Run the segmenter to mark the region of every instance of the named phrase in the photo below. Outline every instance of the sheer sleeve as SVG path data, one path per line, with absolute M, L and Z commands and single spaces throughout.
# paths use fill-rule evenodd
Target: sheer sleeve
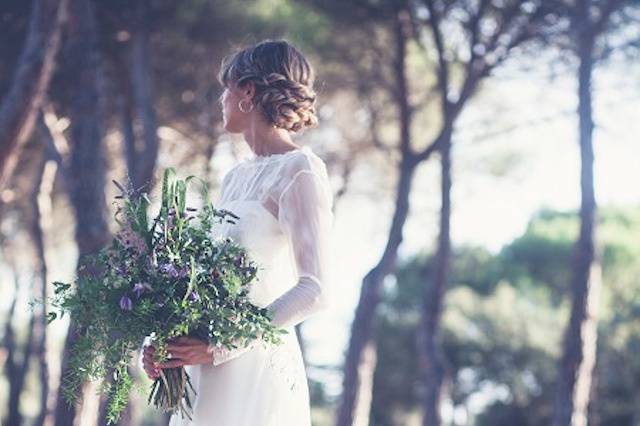
M 279 200 L 278 220 L 285 234 L 289 236 L 293 252 L 298 280 L 294 286 L 270 304 L 268 308 L 272 315 L 272 324 L 281 327 L 288 327 L 297 325 L 318 311 L 328 307 L 327 266 L 328 246 L 333 219 L 331 194 L 327 181 L 318 173 L 312 170 L 303 169 L 298 171 L 282 193 Z
M 297 171 L 280 194 L 278 204 L 278 221 L 284 233 L 289 236 L 295 263 L 295 268 L 298 279 L 295 285 L 267 306 L 273 324 L 278 327 L 292 327 L 329 306 L 328 287 L 328 267 L 327 263 L 331 229 L 333 222 L 332 205 L 333 201 L 326 174 L 305 168 Z M 253 340 L 249 345 L 230 350 L 222 347 L 209 347 L 213 354 L 213 364 L 217 365 L 241 355 L 257 344 L 257 340 Z

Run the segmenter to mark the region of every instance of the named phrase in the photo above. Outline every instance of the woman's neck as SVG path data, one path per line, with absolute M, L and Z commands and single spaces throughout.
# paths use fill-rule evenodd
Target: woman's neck
M 290 132 L 285 129 L 268 126 L 260 125 L 258 126 L 252 126 L 243 133 L 246 141 L 255 155 L 262 156 L 283 153 L 300 147 L 293 142 L 291 138 Z

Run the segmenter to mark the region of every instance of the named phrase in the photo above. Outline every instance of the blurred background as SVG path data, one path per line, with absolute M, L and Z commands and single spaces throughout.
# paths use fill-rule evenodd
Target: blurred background
M 222 58 L 236 49 L 266 39 L 286 38 L 305 54 L 315 69 L 320 126 L 293 136 L 297 144 L 309 146 L 327 163 L 335 198 L 331 284 L 334 305 L 298 326 L 308 374 L 314 425 L 640 426 L 640 59 L 640 2 L 631 0 L 182 0 L 1 0 L 0 7 L 0 415 L 2 425 L 104 425 L 104 401 L 96 395 L 97 383 L 87 384 L 81 404 L 67 408 L 57 391 L 68 352 L 68 320 L 46 325 L 46 312 L 28 302 L 51 294 L 51 282 L 73 280 L 79 255 L 93 253 L 108 242 L 115 229 L 112 179 L 155 184 L 165 167 L 176 167 L 182 177 L 195 173 L 209 181 L 215 202 L 225 171 L 252 154 L 241 136 L 224 133 L 219 99 L 222 89 L 215 78 Z M 120 425 L 166 425 L 167 417 L 146 406 L 147 378 L 132 359 L 131 370 L 142 390 L 134 393 Z M 150 193 L 157 200 L 157 183 Z

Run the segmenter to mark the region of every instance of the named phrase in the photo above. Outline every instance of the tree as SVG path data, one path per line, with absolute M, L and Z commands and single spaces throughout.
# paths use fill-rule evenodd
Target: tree
M 469 47 L 458 46 L 471 52 L 469 61 L 464 62 L 452 53 L 443 41 L 439 25 L 445 11 L 440 10 L 441 3 L 429 12 L 430 2 L 425 2 L 427 8 L 411 2 L 395 1 L 373 2 L 363 0 L 352 2 L 310 2 L 340 21 L 357 20 L 361 27 L 365 21 L 388 30 L 390 43 L 386 48 L 394 53 L 389 70 L 394 80 L 381 85 L 388 90 L 398 117 L 398 132 L 397 145 L 386 151 L 400 155 L 397 168 L 399 175 L 395 188 L 395 208 L 386 244 L 380 259 L 363 279 L 360 296 L 351 328 L 351 333 L 344 366 L 343 389 L 337 416 L 337 425 L 368 424 L 372 378 L 376 363 L 372 323 L 379 300 L 380 287 L 385 278 L 393 273 L 404 226 L 409 213 L 409 195 L 411 191 L 413 174 L 418 166 L 429 159 L 434 152 L 440 152 L 443 163 L 443 211 L 439 252 L 442 266 L 437 272 L 441 279 L 433 287 L 437 295 L 446 280 L 449 214 L 447 200 L 450 182 L 446 175 L 450 166 L 449 154 L 453 125 L 482 78 L 505 59 L 513 48 L 532 38 L 542 14 L 538 7 L 521 11 L 519 5 L 482 7 L 475 18 L 465 7 L 467 2 L 447 2 L 447 11 L 454 9 L 458 12 L 466 12 L 469 34 L 475 33 Z M 434 43 L 439 56 L 435 85 L 427 91 L 427 100 L 431 100 L 433 92 L 438 95 L 441 117 L 434 136 L 422 151 L 412 148 L 411 128 L 415 123 L 414 114 L 429 102 L 411 101 L 412 89 L 406 62 L 407 46 L 413 42 L 421 45 L 434 28 L 437 34 Z M 431 305 L 424 311 L 433 315 L 424 328 L 430 336 L 434 336 L 439 316 L 440 297 L 430 298 Z M 488 19 L 497 19 L 500 23 L 495 32 L 488 34 L 479 34 L 479 20 L 486 12 L 485 8 L 489 10 Z M 449 68 L 454 66 L 466 72 L 465 79 L 456 91 L 450 84 Z M 423 342 L 435 341 L 435 337 L 424 337 Z M 436 357 L 435 351 L 431 349 L 429 357 Z M 431 62 L 428 55 L 424 55 L 427 63 Z M 434 389 L 440 390 L 436 379 Z M 383 74 L 387 69 L 379 69 L 379 74 Z M 457 93 L 457 100 L 451 100 Z
M 420 6 L 412 9 L 416 37 L 425 52 L 429 52 L 422 40 L 429 39 L 437 55 L 435 73 L 437 77 L 434 89 L 439 101 L 440 131 L 431 143 L 440 154 L 441 172 L 441 207 L 435 266 L 424 278 L 425 286 L 422 321 L 417 338 L 421 370 L 424 376 L 427 391 L 425 396 L 423 425 L 428 426 L 437 426 L 441 424 L 440 407 L 444 383 L 447 376 L 447 366 L 440 347 L 440 321 L 444 296 L 449 280 L 451 242 L 450 242 L 452 139 L 455 124 L 459 116 L 482 82 L 491 72 L 508 58 L 516 48 L 538 37 L 543 27 L 546 10 L 539 2 L 526 2 L 516 1 L 495 3 L 487 0 L 471 4 L 467 2 L 423 0 Z M 445 38 L 445 28 L 454 28 L 463 35 L 461 43 Z M 462 77 L 456 82 L 455 72 Z
M 103 83 L 100 55 L 97 46 L 97 38 L 93 6 L 90 0 L 72 0 L 70 9 L 69 35 L 64 48 L 65 66 L 74 69 L 77 75 L 70 107 L 70 125 L 71 155 L 68 173 L 68 189 L 76 220 L 75 235 L 79 253 L 79 266 L 81 266 L 85 255 L 95 253 L 108 242 L 110 235 L 106 219 L 105 180 L 105 162 L 103 148 L 103 100 L 101 90 Z M 69 405 L 63 400 L 62 393 L 58 391 L 55 426 L 72 426 L 75 416 L 75 407 Z M 64 347 L 60 377 L 64 377 L 68 368 L 73 368 L 69 363 L 70 350 L 74 343 L 78 331 L 71 320 Z
M 22 424 L 23 418 L 20 408 L 20 397 L 24 388 L 26 374 L 33 349 L 33 334 L 35 322 L 35 315 L 31 315 L 29 322 L 27 334 L 22 350 L 21 357 L 17 356 L 18 352 L 12 320 L 14 316 L 18 297 L 19 283 L 19 274 L 14 269 L 14 296 L 10 305 L 8 318 L 5 328 L 2 346 L 7 350 L 5 365 L 5 370 L 9 385 L 8 412 L 6 418 L 3 422 L 18 426 Z
M 130 25 L 131 41 L 129 60 L 130 66 L 130 72 L 124 74 L 122 95 L 124 99 L 124 107 L 122 113 L 122 128 L 125 141 L 127 166 L 130 178 L 134 188 L 138 189 L 144 186 L 149 193 L 153 185 L 153 175 L 158 154 L 157 122 L 155 110 L 152 84 L 153 80 L 150 61 L 150 2 L 146 0 L 137 2 L 133 7 L 133 18 Z M 136 138 L 134 122 L 137 117 L 142 129 L 142 136 Z
M 69 0 L 34 0 L 27 38 L 14 75 L 13 81 L 0 106 L 0 190 L 4 187 L 14 170 L 21 150 L 33 131 L 38 111 L 48 87 L 54 69 L 56 56 L 59 50 L 63 23 L 66 15 Z
M 45 123 L 43 114 L 39 114 L 37 125 L 39 138 L 43 140 L 42 157 L 39 163 L 30 201 L 32 207 L 31 234 L 36 253 L 36 262 L 37 284 L 34 288 L 34 295 L 43 301 L 48 299 L 48 283 L 49 279 L 46 259 L 45 240 L 51 229 L 52 221 L 52 197 L 56 175 L 61 162 L 53 141 Z M 40 395 L 40 410 L 35 421 L 36 426 L 42 426 L 46 421 L 50 421 L 51 414 L 48 406 L 49 394 L 49 370 L 46 357 L 47 351 L 47 311 L 44 303 L 34 315 L 34 343 L 39 365 Z
M 563 351 L 559 364 L 559 373 L 553 419 L 553 426 L 587 426 L 588 408 L 592 386 L 592 376 L 596 361 L 598 315 L 602 282 L 602 255 L 598 240 L 597 206 L 594 187 L 594 169 L 592 98 L 592 78 L 594 65 L 597 60 L 596 51 L 598 39 L 608 31 L 611 15 L 624 7 L 626 2 L 622 0 L 579 0 L 565 5 L 565 13 L 569 20 L 569 37 L 579 63 L 577 72 L 578 88 L 579 144 L 581 171 L 580 233 L 574 247 L 571 262 L 572 266 L 571 287 L 571 313 L 563 343 Z

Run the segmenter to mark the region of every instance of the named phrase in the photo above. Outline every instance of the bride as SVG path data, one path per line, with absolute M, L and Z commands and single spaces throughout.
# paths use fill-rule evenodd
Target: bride
M 253 154 L 233 167 L 223 178 L 220 199 L 214 206 L 232 211 L 239 217 L 234 223 L 217 224 L 214 237 L 231 237 L 246 248 L 259 266 L 258 281 L 252 288 L 249 296 L 256 305 L 268 308 L 274 325 L 287 329 L 282 345 L 270 346 L 252 341 L 249 346 L 231 350 L 213 346 L 195 338 L 183 337 L 174 340 L 168 347 L 171 360 L 159 364 L 153 359 L 154 348 L 147 339 L 139 361 L 149 378 L 156 379 L 160 368 L 185 366 L 197 393 L 193 406 L 192 420 L 173 413 L 169 426 L 311 426 L 309 392 L 301 351 L 293 327 L 327 306 L 329 234 L 333 223 L 333 200 L 325 164 L 309 147 L 296 145 L 290 134 L 318 124 L 315 112 L 314 72 L 305 57 L 287 41 L 268 39 L 223 58 L 218 78 L 224 89 L 220 99 L 223 109 L 224 128 L 231 133 L 242 133 Z

